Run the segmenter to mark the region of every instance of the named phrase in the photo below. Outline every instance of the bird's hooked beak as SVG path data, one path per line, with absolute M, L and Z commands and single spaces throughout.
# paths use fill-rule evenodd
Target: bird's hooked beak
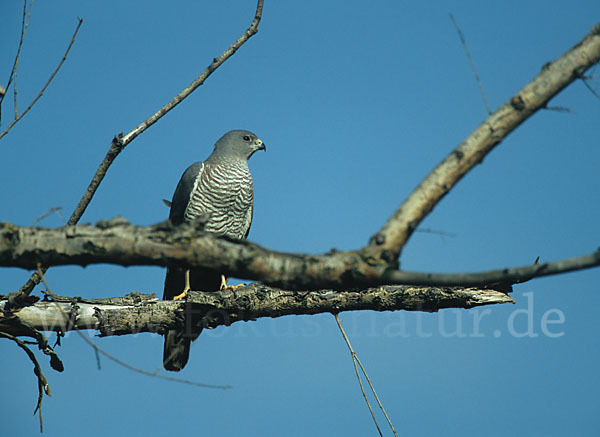
M 261 141 L 263 140 L 257 139 L 255 142 L 255 151 L 262 150 L 266 151 L 266 145 Z

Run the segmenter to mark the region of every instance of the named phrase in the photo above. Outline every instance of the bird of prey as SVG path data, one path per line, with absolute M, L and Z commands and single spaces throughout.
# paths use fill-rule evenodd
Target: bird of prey
M 174 193 L 170 208 L 169 220 L 176 225 L 208 216 L 205 231 L 245 240 L 249 232 L 253 214 L 253 182 L 248 166 L 248 160 L 257 150 L 266 150 L 265 144 L 252 132 L 244 130 L 234 130 L 227 133 L 217 141 L 211 154 L 204 162 L 196 162 L 186 169 L 181 178 Z M 174 267 L 169 267 L 166 274 L 163 299 L 176 299 L 185 296 L 188 290 L 215 291 L 227 287 L 224 276 L 212 270 L 202 268 L 190 270 Z M 188 360 L 191 341 L 195 340 L 198 334 L 192 334 L 177 330 L 170 330 L 165 335 L 163 361 L 165 370 L 176 371 L 182 370 Z

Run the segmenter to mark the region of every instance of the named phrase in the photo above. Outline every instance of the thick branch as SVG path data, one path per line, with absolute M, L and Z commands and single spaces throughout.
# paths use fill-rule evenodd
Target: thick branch
M 540 74 L 489 117 L 433 170 L 409 196 L 378 233 L 371 238 L 367 252 L 375 259 L 383 258 L 392 264 L 399 256 L 403 247 L 418 225 L 465 174 L 476 165 L 511 132 L 538 110 L 545 107 L 549 100 L 574 81 L 582 76 L 585 71 L 600 61 L 600 24 L 597 24 L 587 36 L 560 58 L 545 65 Z
M 191 268 L 206 267 L 234 277 L 257 280 L 276 286 L 297 290 L 326 288 L 343 289 L 389 284 L 444 286 L 487 286 L 497 284 L 512 284 L 538 277 L 584 269 L 600 265 L 600 252 L 560 261 L 478 273 L 443 274 L 400 271 L 387 269 L 385 264 L 372 263 L 369 258 L 363 258 L 361 251 L 332 251 L 326 254 L 312 255 L 279 252 L 270 250 L 251 242 L 219 237 L 201 230 L 204 223 L 198 222 L 174 226 L 167 222 L 147 227 L 130 225 L 125 219 L 118 218 L 95 226 L 81 225 L 52 229 L 19 227 L 6 223 L 0 223 L 0 265 L 33 269 L 40 264 L 51 266 L 72 264 L 85 266 L 94 263 L 108 263 L 126 266 L 137 265 L 175 266 Z
M 34 269 L 39 264 L 50 266 L 74 264 L 83 266 L 94 263 L 108 263 L 126 266 L 135 265 L 146 265 L 192 267 L 208 267 L 231 276 L 264 281 L 274 285 L 297 289 L 344 288 L 365 284 L 376 285 L 382 272 L 362 260 L 359 254 L 352 252 L 332 252 L 322 255 L 295 254 L 272 251 L 250 242 L 221 237 L 202 231 L 203 223 L 199 222 L 174 226 L 167 221 L 150 227 L 133 226 L 124 219 L 119 218 L 106 222 L 100 222 L 97 226 L 85 225 L 71 226 L 54 229 L 40 228 L 23 228 L 0 222 L 0 266 L 10 266 Z
M 329 313 L 366 309 L 380 311 L 404 310 L 433 312 L 445 308 L 470 308 L 478 306 L 503 303 L 514 303 L 513 299 L 503 292 L 491 289 L 414 287 L 410 286 L 385 286 L 363 290 L 336 292 L 332 290 L 308 291 L 303 292 L 282 290 L 259 283 L 253 283 L 246 287 L 233 291 L 211 292 L 190 292 L 191 298 L 187 302 L 158 300 L 154 296 L 135 293 L 122 298 L 84 300 L 80 298 L 59 298 L 54 302 L 39 302 L 16 311 L 13 316 L 39 330 L 63 332 L 74 329 L 97 329 L 101 336 L 123 335 L 141 332 L 152 332 L 163 333 L 166 329 L 183 328 L 194 332 L 198 327 L 209 328 L 265 317 L 278 317 L 290 315 Z M 7 304 L 7 299 L 0 301 L 0 312 Z M 0 331 L 7 331 L 4 326 L 0 317 Z M 182 326 L 185 319 L 190 326 Z M 23 334 L 18 332 L 12 332 L 13 336 Z

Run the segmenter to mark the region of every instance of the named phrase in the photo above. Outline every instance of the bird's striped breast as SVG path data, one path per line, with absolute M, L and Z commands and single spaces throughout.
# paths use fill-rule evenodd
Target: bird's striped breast
M 253 198 L 253 185 L 251 175 L 246 163 L 206 164 L 205 162 L 195 181 L 184 215 L 185 221 L 192 221 L 200 215 L 210 215 L 204 230 L 221 235 L 225 235 L 237 238 L 245 238 L 250 227 L 252 218 Z

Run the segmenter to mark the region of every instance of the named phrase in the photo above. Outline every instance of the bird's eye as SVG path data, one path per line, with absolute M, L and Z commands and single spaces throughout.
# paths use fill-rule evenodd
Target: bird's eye
M 243 136 L 243 140 L 248 141 L 250 141 L 250 137 L 248 135 L 244 135 L 246 136 Z

